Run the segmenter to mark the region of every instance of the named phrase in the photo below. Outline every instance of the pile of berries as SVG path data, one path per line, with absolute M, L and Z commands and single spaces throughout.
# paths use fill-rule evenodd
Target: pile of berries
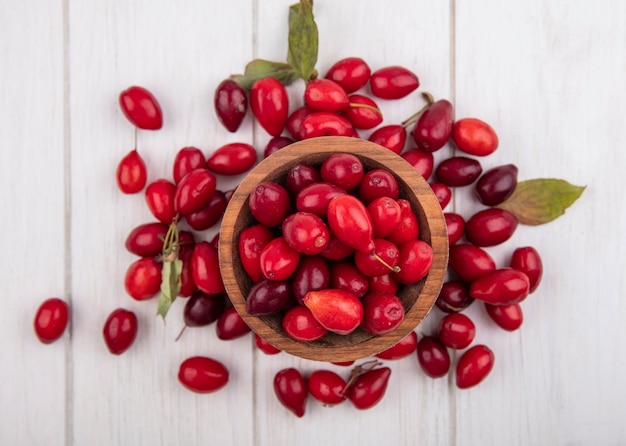
M 352 57 L 337 61 L 322 78 L 307 81 L 302 105 L 289 104 L 287 88 L 275 77 L 258 78 L 247 91 L 231 78 L 216 87 L 214 107 L 218 118 L 228 131 L 235 132 L 249 113 L 271 137 L 262 152 L 265 157 L 298 140 L 323 136 L 358 137 L 361 130 L 373 129 L 368 139 L 403 157 L 430 185 L 445 211 L 454 187 L 474 187 L 478 201 L 486 206 L 466 220 L 459 214 L 444 211 L 449 235 L 450 255 L 448 275 L 436 304 L 445 313 L 435 334 L 419 339 L 415 331 L 373 360 L 356 366 L 346 380 L 330 370 L 317 370 L 306 377 L 293 367 L 277 372 L 273 386 L 279 401 L 299 416 L 303 415 L 308 394 L 328 406 L 350 400 L 359 410 L 373 407 L 384 394 L 392 370 L 379 362 L 415 356 L 427 376 L 446 376 L 451 368 L 449 349 L 466 349 L 454 366 L 458 388 L 474 387 L 492 371 L 494 354 L 486 345 L 472 345 L 477 327 L 462 311 L 478 299 L 489 316 L 506 331 L 520 328 L 523 318 L 520 302 L 538 287 L 543 269 L 539 254 L 532 246 L 516 249 L 508 265 L 499 268 L 485 248 L 507 242 L 519 224 L 514 214 L 497 207 L 513 193 L 517 184 L 517 167 L 508 164 L 483 172 L 479 158 L 493 153 L 499 145 L 496 133 L 487 123 L 475 118 L 455 119 L 452 103 L 423 94 L 427 104 L 404 123 L 380 126 L 384 118 L 376 99 L 402 99 L 419 88 L 418 76 L 402 66 L 388 66 L 373 72 L 363 59 Z M 300 165 L 284 184 L 261 184 L 250 197 L 250 208 L 259 223 L 246 229 L 238 243 L 245 270 L 256 284 L 247 300 L 250 315 L 284 310 L 284 331 L 299 341 L 310 341 L 330 331 L 346 334 L 360 326 L 376 335 L 394 328 L 401 319 L 393 297 L 399 285 L 423 279 L 433 259 L 429 245 L 418 240 L 414 213 L 394 193 L 386 172 L 365 172 L 349 153 L 328 160 L 319 170 Z M 258 162 L 257 150 L 246 141 L 223 145 L 207 157 L 198 147 L 184 147 L 174 156 L 171 179 L 148 180 L 146 166 L 135 147 L 118 163 L 117 184 L 124 194 L 142 193 L 154 219 L 131 230 L 124 246 L 139 258 L 128 267 L 125 278 L 126 293 L 135 300 L 150 300 L 159 295 L 159 313 L 164 317 L 174 297 L 187 298 L 183 314 L 185 327 L 206 326 L 215 322 L 217 336 L 225 341 L 248 334 L 251 330 L 229 303 L 220 274 L 218 251 L 219 235 L 204 241 L 202 232 L 219 224 L 232 191 L 220 190 L 216 175 L 243 175 Z M 228 383 L 228 368 L 214 359 L 196 355 L 180 364 L 179 380 L 186 388 L 199 393 L 214 392 Z M 119 102 L 124 115 L 137 129 L 156 130 L 163 126 L 161 109 L 155 97 L 145 88 L 134 86 L 120 93 Z M 121 354 L 133 344 L 138 328 L 135 314 L 119 307 L 106 318 L 102 333 L 110 353 Z M 49 299 L 42 304 L 35 318 L 36 335 L 46 344 L 60 337 L 66 328 L 69 308 L 61 299 Z M 453 156 L 435 166 L 433 153 L 450 143 L 465 155 Z M 327 302 L 337 302 L 337 311 L 356 311 L 336 324 Z M 268 355 L 280 352 L 255 334 L 256 345 Z M 315 197 L 313 206 L 300 203 L 301 197 Z M 353 215 L 350 225 L 338 221 L 347 215 Z

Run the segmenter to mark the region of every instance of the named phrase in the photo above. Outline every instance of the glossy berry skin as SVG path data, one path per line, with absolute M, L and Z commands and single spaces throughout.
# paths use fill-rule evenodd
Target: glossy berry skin
M 43 301 L 38 308 L 35 315 L 33 325 L 36 336 L 43 344 L 49 344 L 60 338 L 65 331 L 69 321 L 69 307 L 67 303 L 61 299 L 57 298 L 50 298 Z
M 507 331 L 514 331 L 520 328 L 523 322 L 523 312 L 520 304 L 517 303 L 509 305 L 495 305 L 485 304 L 485 309 L 488 315 L 498 326 Z
M 268 142 L 265 147 L 263 151 L 264 158 L 266 158 L 277 151 L 295 142 L 293 139 L 287 137 L 281 136 L 273 136 Z
M 443 284 L 437 299 L 436 302 L 437 307 L 442 311 L 446 313 L 456 313 L 462 311 L 474 302 L 474 300 L 469 294 L 469 284 L 460 280 L 449 280 Z
M 163 223 L 157 222 L 150 223 L 142 224 L 133 229 L 126 239 L 125 244 L 126 249 L 130 252 L 141 257 L 155 256 L 161 254 L 163 249 L 163 240 L 168 230 L 168 226 Z
M 398 99 L 406 96 L 419 87 L 419 79 L 412 71 L 400 66 L 388 66 L 375 71 L 371 75 L 369 81 L 372 94 L 377 97 L 385 99 Z
M 417 353 L 418 362 L 425 373 L 432 378 L 438 378 L 446 376 L 450 368 L 451 363 L 450 356 L 446 347 L 436 337 L 430 336 L 425 336 L 418 342 Z
M 296 196 L 296 207 L 299 211 L 312 213 L 322 218 L 326 218 L 330 201 L 335 198 L 346 193 L 343 189 L 330 183 L 322 182 L 317 182 L 304 187 Z
M 366 172 L 358 188 L 358 196 L 366 205 L 375 199 L 384 196 L 396 199 L 399 194 L 399 188 L 397 180 L 392 173 L 384 169 L 373 169 Z
M 438 336 L 441 342 L 447 347 L 455 349 L 463 349 L 470 345 L 474 339 L 476 331 L 475 325 L 471 319 L 464 314 L 460 313 L 452 313 L 445 316 L 440 322 L 438 333 Z
M 214 108 L 219 120 L 229 132 L 236 132 L 240 126 L 245 116 L 248 107 L 248 103 L 245 91 L 238 83 L 231 79 L 224 79 L 217 87 L 214 96 Z
M 276 227 L 280 225 L 290 213 L 291 205 L 291 200 L 286 189 L 278 183 L 267 181 L 258 184 L 250 195 L 249 202 L 250 211 L 257 221 L 269 227 Z
M 295 212 L 286 218 L 282 226 L 282 233 L 287 245 L 301 254 L 312 255 L 320 254 L 328 245 L 330 238 L 330 234 L 328 228 L 322 219 L 314 214 L 306 212 Z
M 363 306 L 360 300 L 352 293 L 344 290 L 334 289 L 324 289 L 326 290 L 312 291 L 306 294 L 303 300 L 304 305 L 311 310 L 311 312 L 315 318 L 322 326 L 328 330 L 338 334 L 345 335 L 351 333 L 361 324 L 364 314 Z
M 321 338 L 329 331 L 319 323 L 308 308 L 304 306 L 296 306 L 288 309 L 282 320 L 282 326 L 286 334 L 297 341 L 306 342 L 311 342 Z
M 121 92 L 119 96 L 119 104 L 124 115 L 132 124 L 141 129 L 154 130 L 160 129 L 163 123 L 162 112 L 158 102 L 152 93 L 145 88 L 138 86 L 132 86 Z
M 308 395 L 308 390 L 306 381 L 302 374 L 295 368 L 288 368 L 278 371 L 274 378 L 273 385 L 274 391 L 280 403 L 298 417 L 304 416 L 306 407 L 306 403 Z
M 272 136 L 276 136 L 280 135 L 285 126 L 289 113 L 289 104 L 287 91 L 283 85 L 275 78 L 269 77 L 255 81 L 250 90 L 249 96 L 251 109 L 256 119 L 263 128 Z
M 382 359 L 389 360 L 396 360 L 404 358 L 412 354 L 416 351 L 418 343 L 418 339 L 417 334 L 413 331 L 412 331 L 396 344 L 377 354 L 375 356 Z
M 328 205 L 328 222 L 330 229 L 339 240 L 350 247 L 368 254 L 374 251 L 375 247 L 373 239 L 373 229 L 370 217 L 364 204 L 357 198 L 351 195 L 343 194 L 331 199 Z
M 389 266 L 394 267 L 399 263 L 399 250 L 397 246 L 391 242 L 385 239 L 374 239 L 374 251 L 370 253 L 359 251 L 355 252 L 354 263 L 359 271 L 366 276 L 371 277 L 383 275 L 389 273 L 390 269 L 384 264 L 380 262 L 379 258 L 386 262 Z
M 523 272 L 510 268 L 502 268 L 480 277 L 470 284 L 470 295 L 475 299 L 481 300 L 487 303 L 495 305 L 508 305 L 521 302 L 528 296 L 530 284 L 528 277 Z
M 286 123 L 286 128 L 289 133 L 294 140 L 300 140 L 302 122 L 309 114 L 316 112 L 308 106 L 304 105 L 294 110 L 289 116 Z
M 429 272 L 433 262 L 434 254 L 431 246 L 422 240 L 411 240 L 399 246 L 399 252 L 398 265 L 401 271 L 393 274 L 397 281 L 402 284 L 411 284 L 416 283 L 423 279 Z
M 413 148 L 401 154 L 401 157 L 407 161 L 425 180 L 429 180 L 434 168 L 434 158 L 432 154 L 419 148 Z
M 183 234 L 187 231 L 180 231 L 180 239 L 181 243 L 178 255 L 178 258 L 182 261 L 181 280 L 181 287 L 178 296 L 184 297 L 188 297 L 197 291 L 197 287 L 193 279 L 193 275 L 191 265 L 191 260 L 195 244 L 194 240 L 183 240 Z
M 300 258 L 300 253 L 294 250 L 289 246 L 284 237 L 280 236 L 275 238 L 264 247 L 259 258 L 262 272 L 265 278 L 274 281 L 280 281 L 288 279 L 295 271 L 298 265 Z
M 330 112 L 313 112 L 304 118 L 301 124 L 299 137 L 303 140 L 316 137 L 327 136 L 352 136 L 354 132 L 352 125 L 346 118 L 337 114 Z
M 322 78 L 318 78 L 307 82 L 304 93 L 304 99 L 306 104 L 311 108 L 318 111 L 333 112 L 338 112 L 347 108 L 349 104 L 348 94 L 338 84 L 331 80 Z
M 449 212 L 444 213 L 445 220 L 448 234 L 449 247 L 455 244 L 462 238 L 465 233 L 465 228 L 466 222 L 460 214 Z
M 248 171 L 254 166 L 257 160 L 257 156 L 255 148 L 249 144 L 238 142 L 232 142 L 221 146 L 212 153 L 207 160 L 207 166 L 210 171 L 217 174 L 230 176 L 239 175 Z
M 208 203 L 216 189 L 216 179 L 214 175 L 205 168 L 200 168 L 194 170 L 181 179 L 177 186 L 174 198 L 174 206 L 177 212 L 184 216 L 200 210 Z
M 498 146 L 498 136 L 492 127 L 484 121 L 474 118 L 463 118 L 454 123 L 453 129 L 451 137 L 457 148 L 466 153 L 476 156 L 485 156 L 494 152 Z
M 513 214 L 503 209 L 495 208 L 488 208 L 477 212 L 468 219 L 465 225 L 465 234 L 468 240 L 475 245 L 483 247 L 496 246 L 510 239 L 518 225 L 518 220 Z
M 475 386 L 484 380 L 493 368 L 495 357 L 494 353 L 486 345 L 477 345 L 464 352 L 457 362 L 455 377 L 457 387 L 461 389 L 466 389 Z
M 379 335 L 387 333 L 394 330 L 401 324 L 404 319 L 405 314 L 403 305 L 400 299 L 396 295 L 385 293 L 369 293 L 362 300 L 364 311 L 363 321 L 361 323 L 361 328 L 373 335 Z
M 265 279 L 255 284 L 251 289 L 246 298 L 246 312 L 251 315 L 258 316 L 274 314 L 283 310 L 291 304 L 293 299 L 293 294 L 289 282 L 285 281 L 272 281 Z
M 362 58 L 356 57 L 348 57 L 338 61 L 333 64 L 324 77 L 333 81 L 340 85 L 346 93 L 350 94 L 365 86 L 371 74 L 371 70 L 367 63 Z
M 358 157 L 349 153 L 338 153 L 330 156 L 323 162 L 320 168 L 320 174 L 323 181 L 329 183 L 333 184 L 347 191 L 351 190 L 357 187 L 363 178 L 364 174 L 364 168 L 362 163 Z
M 191 258 L 191 268 L 193 281 L 200 290 L 208 294 L 217 294 L 225 292 L 222 280 L 219 265 L 219 258 L 217 249 L 205 240 L 195 244 Z
M 126 272 L 124 283 L 126 292 L 135 300 L 146 300 L 155 296 L 160 291 L 162 265 L 156 261 L 153 257 L 145 257 L 137 260 L 130 265 Z
M 239 314 L 234 307 L 229 307 L 222 313 L 216 323 L 216 334 L 219 339 L 224 340 L 231 340 L 239 338 L 251 332 L 251 330 Z
M 470 283 L 483 276 L 496 270 L 496 265 L 491 255 L 481 248 L 467 243 L 462 243 L 450 247 L 449 256 L 449 262 L 448 267 L 463 281 Z
M 367 209 L 371 219 L 375 238 L 384 238 L 393 232 L 400 221 L 401 217 L 401 208 L 397 201 L 389 197 L 379 197 L 368 204 Z
M 500 204 L 512 195 L 517 185 L 518 168 L 511 163 L 506 165 L 498 166 L 491 169 L 484 173 L 478 180 L 476 184 L 476 195 L 480 202 L 488 206 L 494 206 Z
M 279 353 L 283 350 L 281 350 L 275 347 L 267 341 L 257 334 L 255 333 L 254 337 L 256 346 L 267 355 L 274 355 Z
M 356 251 L 342 242 L 331 232 L 331 237 L 329 243 L 327 247 L 321 254 L 321 256 L 328 260 L 342 260 L 347 258 Z
M 173 178 L 175 183 L 178 184 L 184 176 L 196 169 L 205 167 L 206 161 L 204 154 L 199 148 L 191 146 L 181 148 L 177 153 L 173 165 Z
M 373 293 L 374 292 L 382 292 L 396 294 L 399 288 L 399 285 L 396 279 L 394 278 L 392 273 L 389 273 L 382 276 L 372 277 L 368 278 L 368 291 Z
M 438 150 L 444 146 L 451 137 L 454 118 L 454 113 L 452 104 L 448 101 L 444 99 L 435 102 L 428 107 L 420 116 L 417 121 L 413 131 L 413 138 L 418 148 L 428 152 L 433 152 Z
M 330 282 L 327 288 L 333 288 L 342 289 L 354 293 L 358 298 L 362 298 L 368 291 L 369 287 L 368 277 L 363 274 L 355 265 L 354 262 L 347 260 L 341 260 L 343 261 L 334 262 L 331 267 L 331 273 Z
M 529 246 L 516 248 L 510 259 L 510 267 L 523 272 L 528 276 L 530 285 L 529 290 L 529 294 L 535 291 L 540 283 L 543 275 L 543 265 L 541 257 L 536 249 Z
M 437 198 L 442 209 L 446 208 L 450 201 L 452 196 L 452 192 L 449 187 L 442 183 L 434 182 L 429 183 L 434 194 Z
M 321 176 L 319 170 L 312 166 L 301 163 L 295 166 L 288 171 L 285 181 L 285 187 L 292 197 L 296 197 L 305 187 L 321 181 Z
M 118 308 L 111 313 L 107 318 L 103 328 L 103 337 L 108 350 L 115 355 L 119 355 L 126 351 L 134 342 L 138 329 L 138 323 L 136 315 L 131 311 L 122 308 Z
M 120 161 L 117 167 L 116 174 L 116 179 L 119 190 L 126 194 L 132 194 L 140 192 L 146 184 L 147 178 L 147 169 L 144 161 L 137 151 L 138 150 L 130 150 Z
M 224 311 L 226 306 L 226 297 L 222 294 L 214 294 L 210 295 L 200 291 L 196 291 L 185 304 L 183 315 L 185 326 L 194 327 L 206 326 L 218 320 Z
M 438 165 L 435 171 L 438 181 L 450 187 L 461 187 L 470 185 L 482 174 L 482 168 L 479 161 L 474 159 L 462 156 L 454 156 L 456 157 L 447 158 Z
M 400 125 L 387 125 L 377 129 L 369 136 L 368 140 L 378 144 L 388 149 L 397 154 L 400 154 L 403 150 L 405 146 L 407 137 L 406 129 Z
M 221 220 L 228 204 L 228 200 L 224 192 L 216 189 L 208 202 L 199 210 L 185 216 L 187 222 L 191 228 L 197 231 L 202 231 L 211 228 Z
M 334 372 L 327 370 L 316 370 L 310 374 L 307 380 L 308 389 L 311 396 L 325 405 L 332 406 L 343 402 L 347 397 L 346 392 L 346 383 L 344 379 Z
M 306 292 L 328 288 L 331 282 L 331 276 L 330 269 L 326 260 L 321 256 L 302 256 L 296 270 L 290 279 L 294 296 L 301 305 Z
M 145 191 L 145 200 L 149 210 L 156 219 L 163 223 L 168 225 L 172 222 L 176 215 L 176 210 L 174 204 L 174 198 L 176 194 L 176 186 L 168 180 L 162 179 L 158 179 L 148 185 Z
M 348 387 L 348 398 L 357 409 L 364 410 L 368 409 L 376 405 L 383 397 L 386 391 L 391 373 L 391 369 L 387 367 L 378 368 L 366 371 L 359 375 L 352 384 Z
M 357 94 L 353 94 L 348 97 L 350 104 L 350 106 L 343 110 L 342 115 L 347 118 L 355 129 L 371 129 L 379 125 L 383 120 L 383 115 L 378 105 L 371 99 L 369 97 Z
M 211 358 L 198 356 L 194 356 L 183 361 L 179 367 L 178 378 L 182 385 L 189 390 L 198 393 L 204 394 L 214 392 L 222 388 L 228 383 L 229 377 L 229 373 L 226 367 L 220 362 Z
M 238 251 L 242 265 L 245 271 L 255 283 L 264 277 L 261 267 L 260 260 L 260 255 L 263 249 L 275 236 L 267 226 L 261 224 L 257 224 L 244 229 L 241 231 L 238 241 Z
M 412 209 L 409 201 L 405 199 L 398 199 L 397 202 L 400 207 L 400 220 L 391 233 L 385 238 L 398 246 L 410 241 L 417 239 L 419 235 L 419 224 L 416 216 Z

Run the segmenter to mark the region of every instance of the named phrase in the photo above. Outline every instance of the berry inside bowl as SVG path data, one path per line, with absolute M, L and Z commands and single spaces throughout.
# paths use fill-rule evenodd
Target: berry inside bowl
M 226 291 L 234 307 L 253 331 L 274 346 L 293 355 L 307 359 L 331 362 L 351 361 L 374 355 L 394 345 L 415 329 L 433 307 L 443 283 L 448 259 L 448 242 L 445 220 L 439 202 L 424 178 L 402 158 L 388 149 L 368 141 L 349 137 L 320 137 L 297 142 L 281 149 L 259 163 L 243 180 L 232 195 L 222 222 L 219 243 L 220 268 Z M 331 156 L 339 153 L 349 153 L 359 158 L 366 172 L 376 169 L 383 169 L 393 174 L 398 184 L 399 198 L 407 200 L 417 218 L 419 230 L 418 238 L 432 247 L 432 263 L 425 277 L 416 282 L 399 286 L 396 294 L 404 309 L 404 317 L 399 325 L 392 330 L 381 334 L 373 334 L 359 327 L 347 334 L 340 334 L 330 331 L 317 340 L 305 342 L 294 339 L 285 332 L 282 322 L 285 311 L 259 316 L 248 314 L 246 302 L 254 283 L 244 268 L 238 247 L 240 235 L 244 229 L 258 224 L 250 209 L 250 197 L 258 184 L 269 181 L 284 185 L 289 171 L 298 164 L 305 164 L 318 168 Z

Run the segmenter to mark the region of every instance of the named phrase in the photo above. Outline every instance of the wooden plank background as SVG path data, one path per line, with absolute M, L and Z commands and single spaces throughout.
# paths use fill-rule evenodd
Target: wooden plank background
M 393 371 L 386 397 L 370 411 L 357 411 L 347 403 L 331 409 L 310 401 L 304 418 L 298 420 L 277 402 L 270 385 L 277 370 L 293 366 L 307 372 L 324 367 L 346 374 L 346 368 L 297 359 L 284 354 L 269 357 L 255 349 L 251 335 L 228 343 L 217 340 L 214 327 L 188 330 L 180 342 L 173 341 L 181 326 L 182 299 L 176 302 L 166 326 L 155 319 L 153 303 L 135 302 L 124 293 L 123 276 L 133 257 L 122 247 L 127 234 L 136 225 L 151 219 L 141 196 L 122 196 L 115 186 L 114 173 L 118 160 L 133 147 L 133 131 L 116 104 L 120 90 L 137 83 L 155 92 L 165 112 L 163 130 L 139 133 L 138 148 L 147 161 L 150 179 L 168 177 L 176 150 L 195 144 L 207 154 L 228 141 L 252 142 L 260 152 L 270 137 L 248 119 L 236 135 L 221 128 L 212 109 L 213 89 L 228 74 L 239 72 L 254 57 L 285 61 L 288 7 L 294 0 L 167 1 L 63 0 L 0 0 L 0 176 L 2 183 L 0 233 L 4 236 L 2 261 L 3 308 L 0 314 L 0 445 L 384 444 L 519 445 L 617 445 L 625 443 L 626 360 L 623 353 L 626 276 L 623 194 L 626 139 L 623 132 L 626 98 L 626 4 L 620 0 L 580 1 L 476 1 L 374 0 L 315 1 L 315 13 L 320 32 L 319 71 L 323 73 L 340 57 L 361 56 L 375 69 L 397 63 L 418 73 L 423 90 L 454 101 L 457 117 L 476 116 L 492 124 L 500 136 L 500 150 L 482 161 L 484 168 L 515 162 L 522 178 L 557 177 L 587 187 L 581 199 L 560 219 L 542 227 L 520 227 L 509 243 L 489 250 L 502 265 L 516 246 L 533 245 L 541 252 L 546 270 L 541 288 L 523 303 L 526 320 L 521 330 L 510 334 L 493 327 L 478 304 L 467 310 L 478 326 L 476 343 L 488 343 L 496 354 L 496 368 L 485 382 L 472 390 L 457 390 L 452 379 L 429 380 L 413 358 L 390 363 Z M 175 377 L 181 360 L 200 353 L 220 360 L 232 371 L 228 387 L 212 395 L 197 395 L 182 389 Z M 38 304 L 48 296 L 63 296 L 73 306 L 71 330 L 58 342 L 44 347 L 33 335 L 32 320 Z M 118 358 L 106 352 L 100 330 L 109 312 L 120 306 L 135 310 L 142 324 L 135 346 Z M 399 123 L 424 103 L 416 93 L 404 101 L 380 101 L 387 123 Z M 467 190 L 460 190 L 447 210 L 469 215 L 476 207 Z M 418 330 L 419 335 L 432 331 L 441 315 L 436 309 Z M 293 102 L 300 100 L 302 84 L 289 88 Z M 448 147 L 436 154 L 437 161 L 453 153 Z M 226 190 L 237 182 L 219 179 Z

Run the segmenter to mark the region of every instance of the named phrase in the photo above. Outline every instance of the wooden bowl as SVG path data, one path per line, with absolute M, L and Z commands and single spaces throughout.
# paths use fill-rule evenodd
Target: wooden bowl
M 319 137 L 298 142 L 283 148 L 261 162 L 245 177 L 232 196 L 222 221 L 219 245 L 220 268 L 226 291 L 233 305 L 252 330 L 274 346 L 296 356 L 307 359 L 332 362 L 350 361 L 374 355 L 394 345 L 410 333 L 426 316 L 434 304 L 443 283 L 448 259 L 448 244 L 446 224 L 441 208 L 436 197 L 423 177 L 401 157 L 389 150 L 376 144 L 362 139 L 346 137 Z M 387 334 L 374 336 L 359 328 L 347 336 L 329 333 L 317 341 L 305 343 L 294 340 L 285 334 L 281 326 L 282 315 L 252 316 L 246 313 L 246 298 L 253 284 L 241 265 L 238 248 L 238 238 L 242 230 L 256 223 L 249 209 L 249 196 L 257 184 L 266 181 L 283 182 L 288 171 L 299 162 L 318 166 L 333 153 L 349 152 L 360 158 L 366 170 L 384 168 L 394 173 L 398 181 L 401 197 L 410 201 L 419 223 L 419 238 L 431 244 L 434 254 L 434 260 L 428 275 L 418 283 L 400 288 L 398 294 L 405 308 L 405 318 L 398 328 Z

